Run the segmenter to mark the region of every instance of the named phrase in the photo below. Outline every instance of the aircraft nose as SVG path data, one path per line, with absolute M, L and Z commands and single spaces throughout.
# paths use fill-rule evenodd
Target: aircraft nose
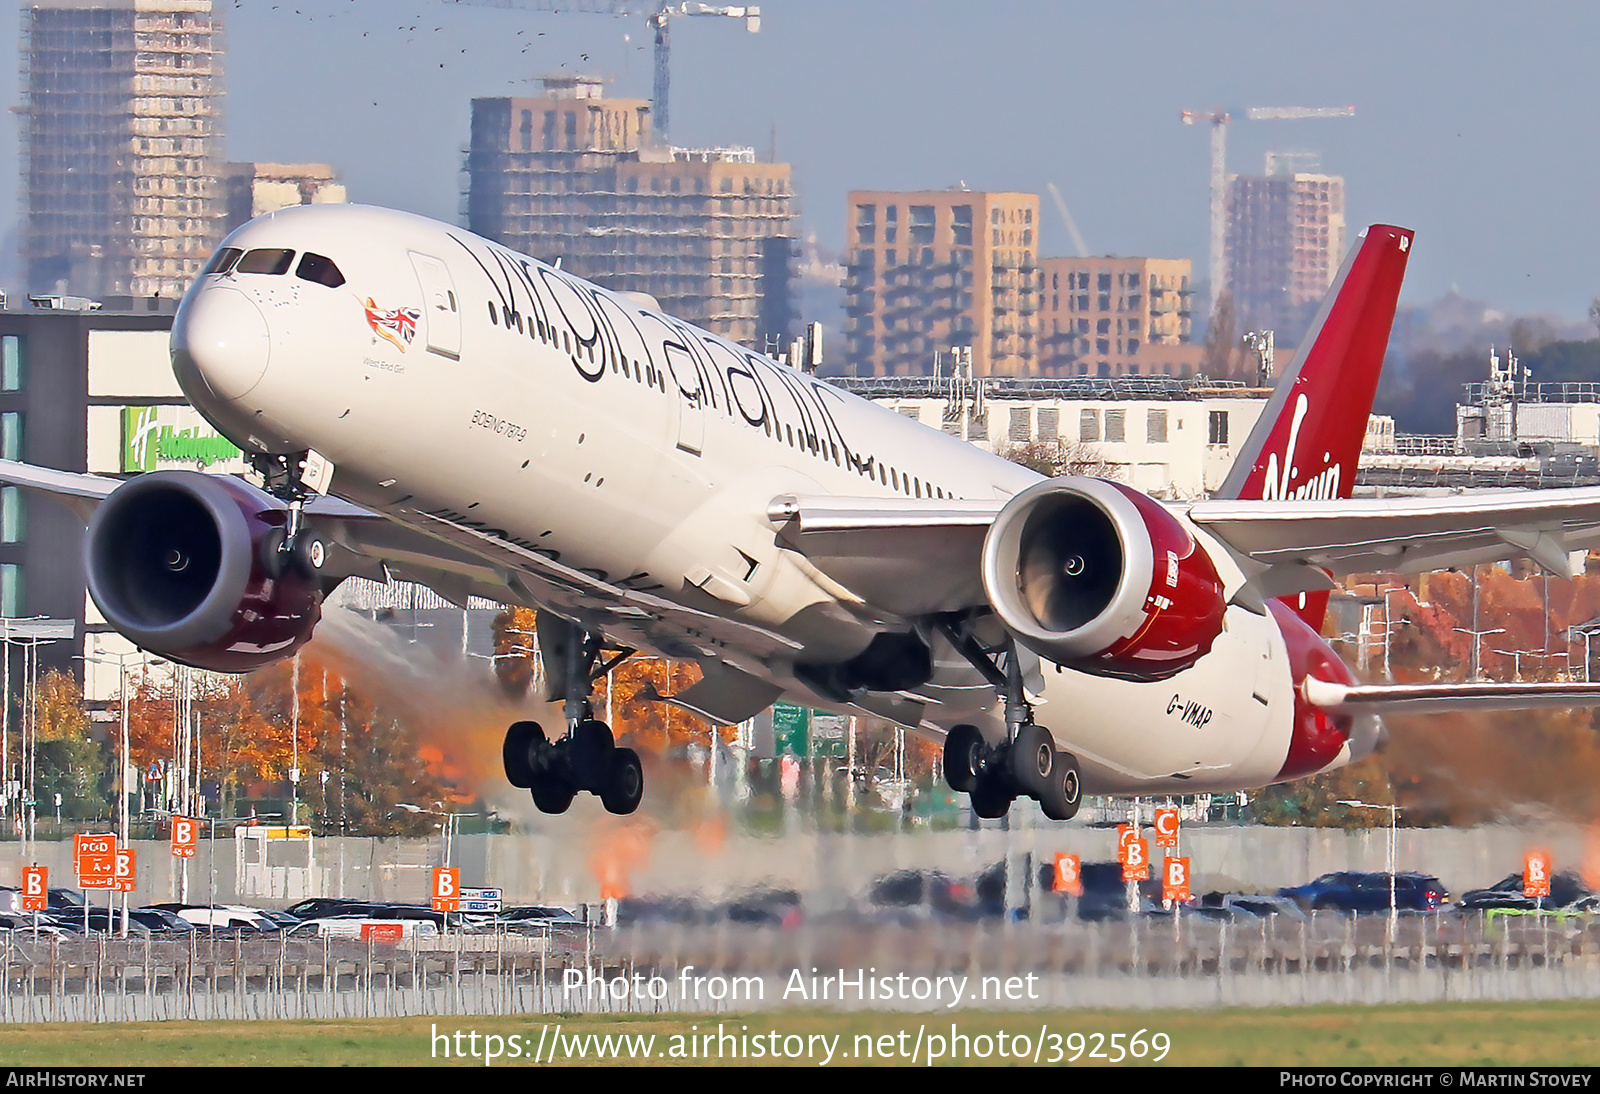
M 186 392 L 192 380 L 201 380 L 210 390 L 227 399 L 238 399 L 249 393 L 262 380 L 268 364 L 270 344 L 267 324 L 257 305 L 241 291 L 223 284 L 206 287 L 188 298 L 174 324 L 172 343 L 174 367 Z

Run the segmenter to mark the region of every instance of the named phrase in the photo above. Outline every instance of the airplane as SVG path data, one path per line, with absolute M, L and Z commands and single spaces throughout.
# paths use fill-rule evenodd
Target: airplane
M 1552 570 L 1570 570 L 1574 548 L 1600 538 L 1600 492 L 1585 489 L 1443 499 L 1352 500 L 1352 487 L 1413 233 L 1375 224 L 1351 252 L 1308 335 L 1215 498 L 1167 505 L 1114 480 L 1040 475 L 665 314 L 645 295 L 613 292 L 455 227 L 383 208 L 325 205 L 291 208 L 248 223 L 226 239 L 180 303 L 170 342 L 178 383 L 197 410 L 245 453 L 259 480 L 160 470 L 124 481 L 0 461 L 0 479 L 50 494 L 85 515 L 88 590 L 107 622 L 140 647 L 182 664 L 237 673 L 289 656 L 314 633 L 324 596 L 348 576 L 418 581 L 458 604 L 473 595 L 535 608 L 550 699 L 564 702 L 561 733 L 524 720 L 507 728 L 502 757 L 507 779 L 546 813 L 563 813 L 585 791 L 615 814 L 633 813 L 645 792 L 640 759 L 593 714 L 593 684 L 637 649 L 696 662 L 703 678 L 667 700 L 721 725 L 745 720 L 779 700 L 885 718 L 942 741 L 946 779 L 980 817 L 999 817 L 1023 796 L 1056 821 L 1074 817 L 1085 793 L 1142 796 L 1251 789 L 1328 770 L 1372 753 L 1388 711 L 1600 703 L 1600 685 L 1360 684 L 1319 632 L 1335 574 L 1470 564 L 1526 554 Z

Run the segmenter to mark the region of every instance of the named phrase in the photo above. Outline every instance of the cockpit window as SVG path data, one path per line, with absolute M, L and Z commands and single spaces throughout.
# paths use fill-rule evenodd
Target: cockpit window
M 337 289 L 345 283 L 345 278 L 332 260 L 307 251 L 302 257 L 295 271 L 297 277 Z
M 243 253 L 242 249 L 229 247 L 219 250 L 203 272 L 207 274 L 223 274 L 230 271 Z
M 279 275 L 287 273 L 293 263 L 294 251 L 289 249 L 263 248 L 249 251 L 239 260 L 234 272 Z

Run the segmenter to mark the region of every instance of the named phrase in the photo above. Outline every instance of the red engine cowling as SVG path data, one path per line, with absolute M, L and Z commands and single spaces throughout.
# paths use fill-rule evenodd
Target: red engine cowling
M 90 595 L 108 622 L 137 645 L 169 659 L 205 670 L 245 672 L 284 658 L 309 639 L 321 613 L 322 581 L 293 565 L 272 567 L 282 572 L 274 576 L 266 566 L 283 536 L 287 513 L 281 503 L 237 479 L 185 471 L 150 473 L 128 481 L 103 501 L 90 521 L 86 543 L 86 568 Z
M 1207 652 L 1222 629 L 1226 605 L 1222 583 L 1209 557 L 1178 519 L 1149 497 L 1123 485 L 1099 479 L 1068 477 L 1042 482 L 1017 495 L 1000 512 L 985 540 L 982 577 L 991 606 L 1021 644 L 1051 661 L 1096 674 L 1137 679 L 1160 679 L 1187 668 Z

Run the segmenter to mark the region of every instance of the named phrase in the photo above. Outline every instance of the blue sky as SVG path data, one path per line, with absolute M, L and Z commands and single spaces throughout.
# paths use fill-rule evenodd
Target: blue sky
M 835 246 L 842 241 L 847 190 L 869 188 L 1061 189 L 1092 251 L 1192 258 L 1203 276 L 1207 245 L 1208 132 L 1180 124 L 1180 111 L 1274 106 L 1355 106 L 1354 119 L 1236 124 L 1230 128 L 1230 169 L 1257 172 L 1267 149 L 1320 151 L 1325 170 L 1346 176 L 1351 225 L 1387 220 L 1418 230 L 1406 297 L 1418 304 L 1454 288 L 1508 311 L 1581 317 L 1600 290 L 1600 220 L 1591 211 L 1600 156 L 1590 119 L 1599 85 L 1600 5 L 1572 3 L 1405 2 L 1094 2 L 891 0 L 766 0 L 758 35 L 734 19 L 680 19 L 673 25 L 672 122 L 677 144 L 773 146 L 795 168 L 804 230 Z M 235 159 L 333 162 L 357 199 L 457 221 L 460 160 L 473 97 L 534 93 L 540 73 L 586 71 L 612 78 L 609 95 L 648 98 L 652 72 L 651 38 L 642 18 L 512 11 L 432 0 L 218 0 L 228 31 L 228 154 Z M 1046 196 L 1044 253 L 1068 253 L 1069 237 Z M 16 218 L 15 172 L 0 172 L 0 226 Z M 0 18 L 15 28 L 17 0 L 2 0 Z M 5 106 L 15 105 L 18 80 L 3 80 Z

